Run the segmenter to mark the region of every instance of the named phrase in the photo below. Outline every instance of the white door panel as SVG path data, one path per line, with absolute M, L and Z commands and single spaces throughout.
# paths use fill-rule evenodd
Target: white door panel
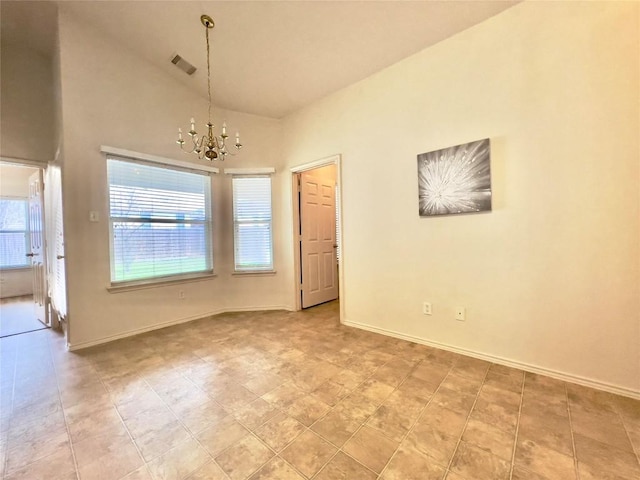
M 49 325 L 47 302 L 46 252 L 44 242 L 45 237 L 44 233 L 43 184 L 42 173 L 40 170 L 29 177 L 29 220 L 30 252 L 28 255 L 31 260 L 33 289 L 34 311 L 36 318 L 46 325 Z
M 338 298 L 336 243 L 335 182 L 315 175 L 311 171 L 300 174 L 300 201 L 301 235 L 300 245 L 301 251 L 302 288 L 302 309 Z

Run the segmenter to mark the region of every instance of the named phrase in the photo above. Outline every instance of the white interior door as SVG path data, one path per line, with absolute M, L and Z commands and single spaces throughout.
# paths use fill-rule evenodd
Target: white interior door
M 330 179 L 317 175 L 312 171 L 300 173 L 300 220 L 301 232 L 300 236 L 302 292 L 301 303 L 302 308 L 306 308 L 338 298 L 336 224 L 335 179 Z
M 46 325 L 49 325 L 47 302 L 46 254 L 44 242 L 44 221 L 43 198 L 43 185 L 42 172 L 40 170 L 29 177 L 29 221 L 30 251 L 27 255 L 31 258 L 33 289 L 34 309 L 36 318 Z

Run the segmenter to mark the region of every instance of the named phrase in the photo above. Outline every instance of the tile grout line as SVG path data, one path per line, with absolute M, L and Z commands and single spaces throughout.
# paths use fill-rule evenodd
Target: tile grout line
M 378 476 L 378 474 L 362 463 L 358 460 L 354 458 L 342 449 L 364 426 L 369 419 L 379 408 L 382 404 L 378 405 L 372 414 L 368 415 L 367 417 L 353 433 L 343 444 L 341 448 L 322 436 L 311 429 L 311 427 L 322 420 L 337 407 L 340 402 L 337 402 L 327 413 L 311 424 L 308 428 L 310 430 L 315 434 L 321 437 L 325 441 L 337 449 L 336 451 L 328 460 L 311 478 L 316 478 L 331 461 L 341 452 L 353 460 L 357 463 Z M 345 396 L 347 397 L 354 392 L 367 381 L 370 380 L 378 369 L 387 364 L 389 360 L 374 369 L 368 376 L 353 389 Z M 348 369 L 348 367 L 341 367 L 344 369 Z
M 455 447 L 451 456 L 448 464 L 446 468 L 446 473 L 451 472 L 451 466 L 458 450 L 468 424 L 471 415 L 474 410 L 483 387 L 484 387 L 488 375 L 492 365 L 495 364 L 490 364 L 486 371 L 479 389 L 475 397 L 473 404 L 469 410 L 463 427 Z
M 524 394 L 526 382 L 527 377 L 528 373 L 524 371 L 523 377 L 520 396 L 520 400 L 516 425 L 516 429 L 514 438 L 513 443 L 509 476 L 509 480 L 513 480 L 513 472 L 515 464 L 515 458 L 517 446 L 521 416 L 522 409 L 524 398 Z
M 143 463 L 143 466 L 146 468 L 147 463 L 141 451 L 122 416 L 111 396 L 112 392 L 105 383 L 101 375 L 99 374 L 97 368 L 95 373 L 98 373 L 98 377 L 104 389 L 108 392 L 110 401 L 112 406 L 119 418 L 121 423 L 125 429 L 139 456 Z M 123 475 L 121 479 L 134 472 L 141 467 L 137 467 Z M 135 377 L 138 377 L 137 372 Z
M 451 365 L 448 370 L 446 375 L 443 377 L 438 386 L 430 396 L 429 400 L 427 402 L 422 408 L 419 414 L 413 422 L 410 427 L 401 440 L 391 456 L 379 474 L 378 478 L 381 478 L 391 462 L 396 455 L 399 450 L 400 446 L 405 440 L 413 430 L 415 426 L 427 408 L 431 403 L 434 397 L 439 390 L 442 384 L 447 377 L 450 373 L 454 366 L 455 365 Z M 401 386 L 416 368 L 426 360 L 425 358 L 415 366 L 399 386 Z M 447 467 L 444 467 L 444 473 L 447 474 Z
M 191 430 L 180 418 L 165 399 L 161 397 L 157 391 L 153 387 L 143 375 L 141 379 L 144 383 L 160 400 L 165 407 L 169 410 L 176 420 L 189 434 L 189 435 L 209 456 L 212 462 L 219 466 L 214 457 L 204 445 L 200 441 L 197 437 L 198 434 L 210 427 L 206 427 L 196 432 Z M 148 470 L 148 464 L 167 454 L 167 453 L 188 440 L 174 445 L 161 454 L 149 461 L 145 460 L 144 456 L 140 453 L 146 467 Z M 186 474 L 183 478 L 187 479 L 188 477 L 192 475 L 205 464 Z M 181 375 L 199 389 L 198 390 L 202 391 L 192 380 L 180 372 Z M 222 406 L 207 394 L 207 396 L 221 408 L 226 411 Z M 136 448 L 138 448 L 137 444 L 134 439 L 134 444 L 136 444 Z M 155 475 L 151 475 L 152 479 Z
M 572 448 L 574 463 L 575 479 L 580 480 L 580 475 L 578 465 L 577 450 L 576 450 L 574 434 L 573 424 L 569 399 L 567 384 L 564 382 L 565 401 L 566 399 L 567 410 L 569 423 L 571 435 Z
M 623 428 L 625 431 L 627 438 L 636 457 L 639 467 L 640 465 L 640 446 L 636 447 L 634 443 L 631 438 L 627 424 L 623 415 L 618 409 L 619 408 L 617 404 L 613 402 L 614 409 L 620 418 Z
M 80 480 L 80 475 L 75 450 L 73 444 L 70 427 L 62 400 L 62 397 L 59 379 L 59 375 L 57 365 L 50 350 L 56 382 L 56 387 L 58 391 L 58 396 L 65 424 L 65 430 L 66 428 L 71 454 L 77 480 Z M 48 341 L 49 347 L 51 343 Z
M 7 428 L 7 432 L 0 433 L 0 435 L 7 435 L 5 448 L 3 450 L 3 460 L 2 458 L 3 466 L 2 472 L 3 474 L 3 479 L 7 477 L 8 473 L 8 463 L 9 441 L 9 431 L 12 423 L 13 417 L 13 410 L 15 402 L 15 386 L 17 373 L 18 355 L 18 348 L 16 347 L 14 352 L 12 384 L 11 389 L 11 398 L 10 403 L 11 413 L 9 417 L 9 425 Z

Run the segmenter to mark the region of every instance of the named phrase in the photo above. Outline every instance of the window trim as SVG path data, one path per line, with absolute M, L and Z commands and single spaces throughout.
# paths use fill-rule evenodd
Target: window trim
M 208 202 L 205 207 L 209 213 L 209 222 L 208 235 L 205 239 L 208 251 L 211 257 L 211 268 L 205 271 L 153 277 L 133 280 L 113 281 L 111 277 L 113 273 L 114 265 L 113 222 L 122 217 L 111 217 L 110 206 L 110 180 L 107 171 L 107 215 L 109 231 L 109 257 L 110 263 L 108 292 L 116 293 L 134 290 L 159 287 L 179 283 L 184 283 L 202 280 L 207 280 L 215 277 L 214 238 L 214 211 L 212 203 L 214 195 L 213 181 L 214 175 L 220 171 L 216 167 L 204 166 L 147 154 L 111 147 L 101 146 L 101 152 L 105 153 L 105 165 L 110 160 L 120 161 L 179 171 L 205 175 L 210 178 Z M 113 152 L 123 152 L 122 156 Z M 206 225 L 206 221 L 201 223 Z
M 275 275 L 277 272 L 275 268 L 274 242 L 273 235 L 273 175 L 276 169 L 272 167 L 265 167 L 263 168 L 234 168 L 224 169 L 224 174 L 230 174 L 232 178 L 231 187 L 232 199 L 231 203 L 232 213 L 233 251 L 233 268 L 232 275 L 236 276 L 249 275 L 253 275 L 257 276 L 264 275 Z M 254 268 L 238 269 L 236 261 L 236 235 L 235 202 L 235 197 L 233 194 L 233 178 L 270 178 L 270 213 L 269 226 L 270 236 L 271 266 L 263 268 Z
M 31 234 L 30 229 L 29 206 L 29 197 L 23 196 L 0 195 L 0 200 L 4 200 L 25 201 L 25 230 L 0 230 L 0 233 L 19 233 L 24 232 L 25 236 L 25 253 L 29 253 L 31 248 L 30 242 Z M 29 258 L 25 254 L 25 263 L 20 265 L 0 266 L 0 271 L 8 271 L 27 270 L 32 268 Z

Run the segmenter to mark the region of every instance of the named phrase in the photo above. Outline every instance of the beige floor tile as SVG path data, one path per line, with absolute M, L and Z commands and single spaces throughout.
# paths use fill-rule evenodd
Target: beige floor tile
M 549 413 L 542 415 L 529 415 L 521 414 L 519 423 L 518 438 L 521 440 L 528 440 L 534 443 L 573 457 L 573 445 L 570 425 L 568 417 L 562 417 Z
M 435 403 L 430 403 L 424 410 L 416 424 L 415 429 L 421 431 L 433 430 L 452 437 L 458 438 L 462 432 L 467 418 L 466 414 L 458 411 L 448 409 Z
M 441 386 L 431 399 L 431 404 L 435 404 L 461 413 L 467 415 L 472 408 L 476 399 L 475 395 L 470 395 L 457 392 Z
M 325 403 L 317 399 L 310 395 L 307 395 L 297 399 L 282 409 L 286 414 L 294 418 L 304 425 L 309 426 L 328 412 L 331 407 Z
M 333 410 L 317 422 L 311 428 L 312 430 L 334 445 L 340 447 L 352 436 L 361 425 L 362 423 L 352 418 L 342 411 Z
M 234 412 L 233 415 L 239 422 L 252 431 L 263 424 L 277 414 L 279 411 L 276 407 L 260 398 L 258 398 L 244 407 Z
M 370 469 L 379 474 L 382 470 L 393 454 L 398 446 L 398 442 L 391 440 L 372 428 L 364 426 L 343 446 L 343 450 L 348 454 Z
M 316 474 L 334 455 L 338 450 L 312 431 L 307 430 L 295 439 L 280 455 L 300 472 L 309 478 Z
M 305 427 L 298 421 L 282 413 L 278 413 L 259 428 L 255 430 L 255 434 L 270 447 L 276 452 L 280 452 L 290 443 L 303 432 L 305 431 Z
M 297 387 L 291 382 L 285 382 L 276 388 L 261 396 L 261 398 L 273 405 L 277 406 L 279 408 L 285 408 L 296 400 L 306 395 L 304 391 Z
M 591 465 L 580 462 L 578 462 L 578 469 L 581 480 L 637 480 L 638 475 L 625 474 L 611 468 L 608 464 L 600 465 Z
M 429 400 L 439 384 L 434 387 L 431 383 L 414 376 L 410 375 L 403 381 L 397 389 L 396 392 L 408 393 L 419 398 L 426 403 Z
M 255 394 L 261 396 L 273 390 L 283 383 L 283 379 L 276 375 L 264 375 L 257 378 L 246 381 L 243 386 Z
M 111 406 L 79 417 L 75 417 L 73 421 L 68 421 L 68 428 L 73 442 L 78 442 L 84 439 L 99 435 L 107 435 L 113 432 L 118 432 L 122 431 L 123 423 L 120 416 L 112 404 Z
M 164 425 L 160 428 L 151 430 L 133 439 L 138 447 L 144 459 L 148 462 L 163 454 L 175 446 L 192 438 L 189 432 L 176 420 Z
M 515 465 L 522 467 L 544 477 L 552 479 L 557 478 L 572 480 L 576 478 L 574 459 L 571 457 L 528 440 L 518 439 L 514 461 Z
M 583 463 L 594 467 L 599 468 L 603 465 L 608 465 L 610 470 L 619 474 L 624 477 L 635 475 L 638 479 L 640 476 L 640 467 L 637 456 L 629 451 L 621 450 L 609 445 L 579 434 L 575 434 L 574 438 L 577 458 L 579 463 Z
M 452 369 L 445 379 L 441 382 L 441 388 L 446 388 L 453 391 L 472 396 L 476 396 L 482 386 L 482 379 L 473 379 L 459 375 Z
M 145 465 L 125 476 L 120 480 L 153 480 L 149 471 L 146 465 Z
M 212 460 L 204 465 L 188 476 L 188 480 L 229 480 L 229 478 L 215 461 Z
M 164 426 L 176 421 L 176 417 L 165 405 L 157 407 L 153 407 L 125 420 L 125 424 L 134 439 L 152 432 L 161 430 Z
M 265 465 L 257 472 L 250 477 L 250 480 L 305 480 L 305 477 L 300 474 L 280 457 L 275 457 Z
M 465 477 L 472 478 L 478 478 L 500 480 L 508 480 L 510 475 L 510 462 L 498 457 L 487 451 L 462 441 L 458 447 L 451 463 L 450 469 L 455 472 Z
M 378 406 L 376 402 L 365 396 L 360 392 L 354 392 L 346 397 L 336 405 L 335 410 L 344 413 L 344 414 L 353 418 L 361 423 L 364 423 L 370 415 L 374 413 Z
M 340 451 L 331 460 L 314 478 L 314 480 L 346 480 L 350 479 L 367 480 L 375 480 L 377 475 L 352 458 Z
M 116 478 L 120 478 L 134 471 L 143 465 L 143 460 L 140 456 L 134 444 L 129 439 L 119 442 L 111 442 L 107 445 L 102 445 L 92 453 L 83 448 L 81 455 L 79 444 L 73 446 L 78 464 L 78 472 L 81 479 L 102 480 L 110 480 Z M 91 441 L 89 439 L 80 443 Z
M 571 421 L 574 432 L 578 433 L 623 450 L 634 451 L 620 416 L 616 413 L 590 413 L 580 408 L 571 408 Z
M 218 464 L 231 480 L 244 480 L 260 468 L 274 456 L 274 452 L 270 449 L 254 436 L 251 435 L 244 438 L 215 457 L 215 459 Z
M 427 400 L 409 391 L 396 389 L 384 402 L 383 405 L 401 411 L 404 416 L 414 419 L 420 415 L 427 403 Z
M 249 435 L 250 432 L 236 420 L 231 416 L 229 416 L 197 434 L 196 438 L 209 453 L 214 456 L 223 450 L 236 443 L 245 437 Z
M 407 444 L 402 444 L 385 469 L 381 476 L 381 480 L 443 480 L 446 469 L 434 463 L 433 460 Z
M 158 458 L 147 464 L 150 472 L 154 480 L 182 480 L 192 473 L 196 471 L 211 460 L 211 456 L 193 439 L 191 439 L 173 448 Z
M 223 390 L 212 395 L 213 398 L 224 408 L 229 411 L 234 411 L 242 408 L 259 397 L 254 393 L 239 384 L 227 385 Z
M 403 410 L 395 408 L 391 408 L 385 405 L 381 405 L 367 421 L 366 425 L 378 431 L 398 443 L 402 440 L 414 423 L 415 419 L 405 414 Z
M 548 478 L 532 472 L 520 466 L 516 465 L 513 468 L 511 480 L 549 480 Z
M 50 455 L 42 458 L 24 467 L 6 475 L 4 480 L 77 480 L 76 472 L 71 451 L 68 447 L 65 449 L 61 449 Z
M 492 425 L 474 419 L 470 419 L 467 424 L 464 432 L 462 438 L 464 442 L 488 451 L 494 455 L 510 463 L 511 462 L 515 439 L 514 435 L 506 432 Z
M 69 437 L 65 429 L 57 429 L 48 434 L 40 436 L 36 439 L 23 441 L 14 440 L 9 444 L 9 448 L 6 452 L 6 462 L 5 466 L 6 472 L 10 473 L 26 466 L 35 461 L 61 451 L 65 452 L 69 450 Z
M 475 405 L 470 417 L 488 424 L 495 425 L 509 433 L 515 433 L 516 427 L 518 420 L 518 407 L 512 405 L 507 403 L 498 403 L 486 400 L 486 399 L 479 397 Z
M 331 406 L 335 406 L 338 402 L 340 400 L 346 396 L 351 391 L 348 390 L 342 385 L 336 382 L 330 380 L 323 383 L 311 393 L 312 397 L 323 402 Z

